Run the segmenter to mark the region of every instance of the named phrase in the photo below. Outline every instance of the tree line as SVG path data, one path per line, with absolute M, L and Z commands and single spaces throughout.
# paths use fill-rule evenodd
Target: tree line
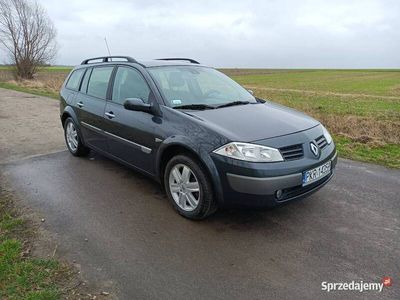
M 40 66 L 51 63 L 57 53 L 56 30 L 52 21 L 43 7 L 37 1 L 23 0 L 0 0 L 0 44 L 6 54 L 5 63 L 15 66 L 15 74 L 18 79 L 32 79 Z

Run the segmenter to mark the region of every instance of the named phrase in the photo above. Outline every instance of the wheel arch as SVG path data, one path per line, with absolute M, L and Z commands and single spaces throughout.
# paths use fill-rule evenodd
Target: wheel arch
M 197 160 L 206 171 L 211 181 L 213 188 L 214 193 L 218 202 L 222 202 L 223 200 L 222 192 L 219 174 L 213 161 L 210 156 L 207 152 L 197 151 L 197 149 L 193 147 L 191 143 L 185 143 L 182 141 L 163 141 L 166 142 L 161 145 L 157 154 L 156 165 L 156 176 L 159 181 L 163 184 L 163 180 L 165 168 L 169 160 L 173 157 L 180 154 L 185 154 L 190 156 Z
M 80 128 L 80 123 L 78 122 L 78 118 L 74 110 L 70 106 L 66 106 L 61 116 L 61 121 L 63 126 L 64 126 L 65 120 L 69 117 L 70 117 L 74 120 L 78 127 L 79 126 Z
M 64 129 L 65 122 L 69 117 L 72 118 L 75 123 L 76 126 L 78 131 L 79 137 L 84 145 L 86 146 L 86 144 L 83 137 L 81 129 L 81 125 L 77 116 L 75 112 L 72 107 L 68 106 L 66 106 L 61 116 L 61 122 Z

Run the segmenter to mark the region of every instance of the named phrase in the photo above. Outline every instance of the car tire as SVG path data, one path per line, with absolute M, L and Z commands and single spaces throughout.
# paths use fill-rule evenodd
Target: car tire
M 64 136 L 67 147 L 70 153 L 75 156 L 87 156 L 90 151 L 91 150 L 82 143 L 81 135 L 79 129 L 74 120 L 70 117 L 69 117 L 65 120 L 64 125 Z
M 189 219 L 196 220 L 203 219 L 215 212 L 217 209 L 217 204 L 215 200 L 213 189 L 207 173 L 203 166 L 194 158 L 188 155 L 181 154 L 174 157 L 167 163 L 164 174 L 164 184 L 167 195 L 175 210 L 181 215 Z M 178 176 L 177 171 L 180 175 L 181 182 L 179 183 L 177 179 Z M 198 184 L 198 192 L 196 192 L 196 181 Z M 186 175 L 190 172 L 189 177 Z

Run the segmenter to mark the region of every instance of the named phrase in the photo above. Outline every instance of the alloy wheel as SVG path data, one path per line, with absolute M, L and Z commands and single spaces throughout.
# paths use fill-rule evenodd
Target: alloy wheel
M 182 210 L 187 211 L 192 211 L 196 209 L 198 205 L 201 196 L 199 183 L 195 175 L 191 169 L 187 165 L 181 164 L 176 164 L 171 170 L 169 176 L 169 186 L 170 192 L 173 198 L 176 203 Z
M 68 146 L 69 147 L 71 151 L 76 152 L 78 147 L 78 136 L 77 131 L 74 124 L 72 122 L 68 122 L 67 126 L 66 127 L 66 138 Z

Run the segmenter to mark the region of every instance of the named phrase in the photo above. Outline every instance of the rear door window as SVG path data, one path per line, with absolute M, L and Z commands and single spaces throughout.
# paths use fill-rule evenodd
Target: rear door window
M 92 73 L 90 77 L 87 90 L 87 94 L 98 98 L 105 99 L 106 99 L 107 91 L 110 77 L 113 70 L 112 66 L 108 67 L 97 67 L 93 68 Z
M 80 80 L 85 69 L 80 69 L 73 71 L 73 72 L 69 78 L 67 83 L 66 86 L 68 89 L 77 90 L 79 89 Z

